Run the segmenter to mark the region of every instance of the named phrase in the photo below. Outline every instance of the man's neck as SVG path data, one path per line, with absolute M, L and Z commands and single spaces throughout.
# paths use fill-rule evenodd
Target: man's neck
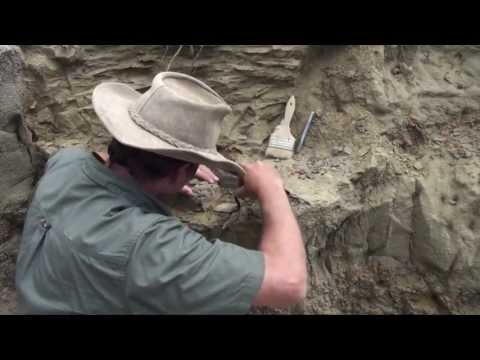
M 133 177 L 130 174 L 127 169 L 121 166 L 116 164 L 112 164 L 110 161 L 108 153 L 104 152 L 94 152 L 99 160 L 101 160 L 105 166 L 109 168 L 114 174 L 121 178 L 126 179 L 132 181 L 134 181 Z
M 94 153 L 99 160 L 103 162 L 103 164 L 111 170 L 114 174 L 120 178 L 128 180 L 136 183 L 146 192 L 155 197 L 159 200 L 163 201 L 166 195 L 160 194 L 153 194 L 151 193 L 129 173 L 128 169 L 120 165 L 111 162 L 109 156 L 107 152 L 95 152 Z
M 109 163 L 109 156 L 107 152 L 100 152 L 94 151 L 94 153 L 97 157 L 97 158 L 102 160 L 106 165 Z

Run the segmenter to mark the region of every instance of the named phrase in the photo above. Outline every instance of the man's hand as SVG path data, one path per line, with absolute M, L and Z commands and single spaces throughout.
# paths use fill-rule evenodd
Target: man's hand
M 284 187 L 282 178 L 275 168 L 271 165 L 260 161 L 253 162 L 255 163 L 242 164 L 246 174 L 243 180 L 245 185 L 239 190 L 238 195 L 243 197 L 252 196 L 258 197 L 259 199 L 264 196 L 273 192 L 283 191 Z
M 217 183 L 220 179 L 213 173 L 211 169 L 204 165 L 199 165 L 199 166 L 195 174 L 195 177 L 201 180 L 206 181 L 211 184 Z M 193 191 L 191 187 L 188 185 L 186 185 L 182 188 L 181 193 L 188 196 L 192 196 L 193 195 Z

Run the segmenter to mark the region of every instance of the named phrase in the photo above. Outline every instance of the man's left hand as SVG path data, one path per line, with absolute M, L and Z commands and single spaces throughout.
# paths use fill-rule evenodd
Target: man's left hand
M 211 184 L 217 183 L 220 179 L 213 173 L 211 169 L 204 165 L 199 165 L 199 166 L 195 174 L 195 177 L 201 180 L 206 181 Z M 193 191 L 191 187 L 188 185 L 186 185 L 182 188 L 181 193 L 188 196 L 192 196 L 193 195 Z

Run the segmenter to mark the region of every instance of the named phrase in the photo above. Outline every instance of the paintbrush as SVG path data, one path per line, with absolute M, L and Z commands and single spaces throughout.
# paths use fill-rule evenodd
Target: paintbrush
M 291 133 L 290 128 L 290 124 L 295 108 L 295 97 L 291 96 L 286 105 L 284 118 L 276 127 L 270 137 L 268 146 L 266 150 L 266 155 L 270 157 L 278 158 L 283 159 L 287 159 L 292 157 L 295 143 L 295 139 Z

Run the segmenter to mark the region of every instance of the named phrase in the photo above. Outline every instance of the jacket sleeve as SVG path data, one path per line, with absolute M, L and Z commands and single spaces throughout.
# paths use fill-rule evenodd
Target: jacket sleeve
M 190 229 L 175 218 L 163 217 L 148 228 L 138 239 L 132 251 L 127 268 L 126 283 L 126 296 L 129 309 L 132 313 L 220 314 L 247 313 L 262 283 L 264 274 L 264 257 L 261 252 L 248 249 L 216 239 L 214 242 L 210 242 L 200 234 Z

